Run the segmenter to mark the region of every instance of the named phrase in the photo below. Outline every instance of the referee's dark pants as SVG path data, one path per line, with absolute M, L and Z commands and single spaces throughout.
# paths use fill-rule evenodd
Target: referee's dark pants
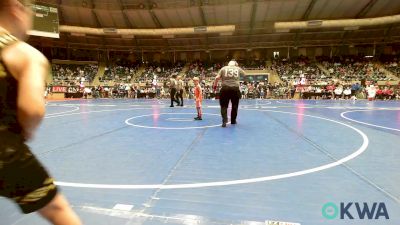
M 180 106 L 183 106 L 183 89 L 181 89 L 177 91 L 176 96 L 176 98 L 179 102 L 180 100 Z
M 178 105 L 180 105 L 179 100 L 178 102 L 175 98 L 176 92 L 177 91 L 176 88 L 171 88 L 170 93 L 171 103 L 171 107 L 175 106 L 173 104 L 174 100 Z
M 220 91 L 220 98 L 221 114 L 223 121 L 223 123 L 227 123 L 228 121 L 227 111 L 229 103 L 230 100 L 232 105 L 231 116 L 231 123 L 236 123 L 236 119 L 238 111 L 239 100 L 241 96 L 240 90 L 239 87 L 235 87 L 223 86 Z

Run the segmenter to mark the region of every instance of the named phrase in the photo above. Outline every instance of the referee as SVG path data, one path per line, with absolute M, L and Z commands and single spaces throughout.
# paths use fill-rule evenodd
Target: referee
M 176 75 L 172 75 L 171 79 L 170 80 L 170 87 L 169 85 L 170 91 L 170 95 L 171 103 L 170 107 L 174 107 L 173 101 L 174 102 L 176 102 L 179 107 L 180 103 L 179 100 L 176 99 L 177 87 Z
M 230 100 L 232 105 L 231 116 L 231 124 L 237 124 L 236 119 L 238 111 L 239 100 L 241 96 L 239 85 L 239 80 L 240 76 L 244 76 L 245 75 L 244 71 L 240 68 L 235 60 L 231 60 L 228 64 L 228 66 L 222 67 L 215 79 L 213 87 L 215 93 L 215 91 L 219 80 L 221 80 L 222 86 L 220 93 L 220 102 L 222 121 L 222 127 L 226 127 L 226 123 L 228 122 L 227 108 L 228 109 L 229 102 Z

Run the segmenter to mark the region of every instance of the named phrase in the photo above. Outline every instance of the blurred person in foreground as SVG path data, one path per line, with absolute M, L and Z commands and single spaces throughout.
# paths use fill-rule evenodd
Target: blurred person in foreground
M 49 63 L 43 54 L 23 41 L 26 37 L 26 32 L 31 28 L 33 15 L 28 1 L 16 0 L 0 0 L 0 7 L 0 195 L 13 200 L 25 214 L 36 211 L 54 225 L 81 225 L 80 220 L 72 210 L 67 201 L 58 191 L 52 179 L 46 170 L 32 153 L 25 142 L 32 139 L 45 114 L 45 108 L 43 94 L 45 87 L 45 77 L 49 72 Z

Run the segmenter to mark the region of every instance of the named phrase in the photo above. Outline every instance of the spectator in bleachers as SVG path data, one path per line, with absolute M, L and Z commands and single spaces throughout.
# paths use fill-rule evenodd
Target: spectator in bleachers
M 343 92 L 344 99 L 350 99 L 351 95 L 352 95 L 352 91 L 350 87 L 348 86 L 347 85 Z
M 340 84 L 339 84 L 335 87 L 334 92 L 334 99 L 342 99 L 343 95 L 343 86 Z

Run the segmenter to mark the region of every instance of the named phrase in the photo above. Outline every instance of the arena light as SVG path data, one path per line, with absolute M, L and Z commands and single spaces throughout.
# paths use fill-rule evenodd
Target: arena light
M 274 25 L 275 30 L 290 29 L 302 29 L 323 28 L 337 28 L 344 27 L 342 28 L 350 27 L 354 29 L 357 27 L 368 26 L 374 26 L 391 24 L 400 23 L 400 13 L 399 15 L 395 15 L 379 17 L 372 18 L 352 19 L 325 20 L 300 21 L 284 22 L 275 22 Z
M 198 27 L 194 27 L 194 32 L 197 33 L 203 33 L 207 32 L 207 27 L 205 26 L 202 26 Z
M 39 31 L 35 30 L 31 30 L 27 32 L 28 35 L 39 36 L 43 37 L 56 38 L 60 38 L 59 33 L 54 33 Z
M 204 27 L 200 29 L 197 27 L 173 28 L 148 29 L 125 29 L 105 28 L 101 28 L 81 27 L 77 26 L 61 25 L 59 28 L 60 32 L 76 33 L 80 33 L 94 35 L 133 35 L 152 36 L 175 35 L 182 35 L 195 34 L 201 31 L 203 33 L 219 33 L 223 35 L 232 35 L 236 28 L 235 25 L 208 26 L 204 28 Z
M 311 21 L 307 21 L 307 26 L 312 27 L 314 27 L 321 26 L 323 22 L 322 20 L 313 20 Z
M 117 29 L 113 28 L 103 28 L 103 32 L 107 34 L 116 34 L 117 33 Z

